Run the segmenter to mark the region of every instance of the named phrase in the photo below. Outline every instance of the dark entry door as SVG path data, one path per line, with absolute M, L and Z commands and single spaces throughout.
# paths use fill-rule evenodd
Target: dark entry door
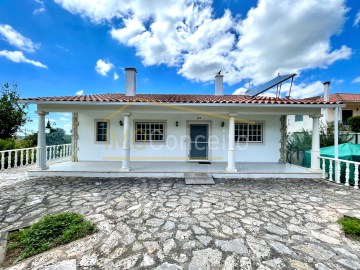
M 190 159 L 195 160 L 207 160 L 208 158 L 208 124 L 190 124 Z

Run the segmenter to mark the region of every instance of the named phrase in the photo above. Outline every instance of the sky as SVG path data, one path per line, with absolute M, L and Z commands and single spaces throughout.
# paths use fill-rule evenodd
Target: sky
M 292 94 L 293 99 L 320 95 L 323 91 L 323 81 L 331 81 L 331 92 L 360 93 L 360 0 L 223 0 L 219 1 L 203 0 L 134 0 L 130 1 L 112 0 L 0 0 L 0 84 L 17 82 L 22 97 L 30 97 L 111 93 L 125 93 L 124 67 L 133 67 L 137 68 L 137 93 L 214 94 L 214 76 L 221 69 L 224 75 L 224 94 L 241 94 L 281 74 L 296 73 Z M 51 122 L 69 132 L 71 128 L 71 113 L 51 113 L 48 118 Z M 35 106 L 29 108 L 29 117 L 35 119 L 25 127 L 29 130 L 36 130 Z M 282 95 L 286 95 L 287 84 Z M 275 94 L 270 91 L 267 95 Z

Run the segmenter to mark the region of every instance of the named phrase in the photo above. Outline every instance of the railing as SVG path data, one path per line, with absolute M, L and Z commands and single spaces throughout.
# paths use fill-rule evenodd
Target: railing
M 359 189 L 359 176 L 360 162 L 357 162 L 326 157 L 319 157 L 321 165 L 322 171 L 322 178 L 331 180 L 329 181 L 334 181 L 339 184 L 344 183 L 345 186 L 352 186 L 356 189 Z
M 36 163 L 36 157 L 37 147 L 32 148 L 14 149 L 10 150 L 0 151 L 0 169 L 1 171 L 12 168 L 24 166 L 31 165 Z M 60 158 L 67 157 L 71 155 L 71 144 L 64 144 L 60 145 L 56 145 L 46 146 L 46 156 L 47 160 L 52 160 Z

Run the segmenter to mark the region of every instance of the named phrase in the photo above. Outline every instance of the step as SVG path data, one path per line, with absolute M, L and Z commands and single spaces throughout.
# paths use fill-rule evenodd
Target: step
M 210 174 L 206 173 L 185 173 L 184 176 L 186 185 L 211 185 L 215 184 L 213 177 Z

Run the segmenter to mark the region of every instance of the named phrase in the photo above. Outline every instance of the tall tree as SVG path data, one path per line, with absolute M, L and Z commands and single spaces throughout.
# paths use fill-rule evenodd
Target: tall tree
M 19 131 L 20 127 L 24 125 L 28 120 L 26 110 L 28 106 L 27 104 L 20 104 L 19 102 L 20 96 L 17 89 L 17 84 L 15 83 L 10 86 L 7 82 L 2 87 L 1 91 L 0 102 L 0 139 L 4 139 L 14 137 L 17 131 Z

